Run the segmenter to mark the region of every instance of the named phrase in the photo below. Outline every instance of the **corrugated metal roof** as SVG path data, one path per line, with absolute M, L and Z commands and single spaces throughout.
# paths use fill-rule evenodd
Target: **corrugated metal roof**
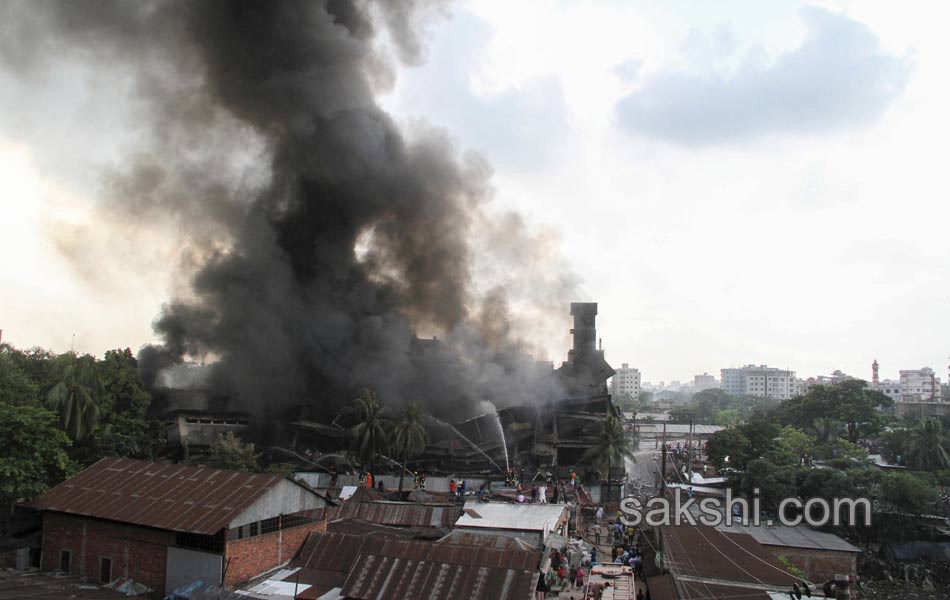
M 226 527 L 230 521 L 283 479 L 277 475 L 254 474 L 234 471 L 115 458 L 104 458 L 68 480 L 56 486 L 31 505 L 37 508 L 169 530 L 211 535 Z
M 482 503 L 472 502 L 466 504 L 464 512 L 456 522 L 456 527 L 467 527 L 549 532 L 553 530 L 566 511 L 565 505 L 553 504 L 520 504 L 498 503 Z
M 426 538 L 437 539 L 445 535 L 445 528 L 416 527 L 412 528 L 389 526 L 358 519 L 338 519 L 327 521 L 327 532 L 372 536 L 383 536 L 421 539 Z
M 782 586 L 791 584 L 797 580 L 760 544 L 751 536 L 744 534 L 727 534 L 712 527 L 701 525 L 662 526 L 661 533 L 664 538 L 664 562 L 674 576 L 681 575 L 714 578 L 724 580 Z
M 452 527 L 462 510 L 458 505 L 431 505 L 397 502 L 358 502 L 352 498 L 344 503 L 339 512 L 340 518 L 362 519 L 373 522 L 391 526 L 414 527 Z
M 814 530 L 802 525 L 794 527 L 779 524 L 754 526 L 750 524 L 746 526 L 737 523 L 730 526 L 722 525 L 716 528 L 728 533 L 735 533 L 748 534 L 761 544 L 768 545 L 828 550 L 856 553 L 861 551 L 860 549 L 834 534 Z
M 770 600 L 771 596 L 768 591 L 751 589 L 744 587 L 731 586 L 711 583 L 680 580 L 679 585 L 683 593 L 680 600 L 713 600 L 717 599 L 728 600 Z M 789 597 L 786 593 L 785 598 Z M 791 585 L 788 590 L 791 591 Z
M 347 573 L 355 561 L 365 543 L 376 545 L 380 543 L 378 537 L 369 537 L 342 533 L 312 532 L 308 537 L 296 558 L 290 565 L 294 567 L 301 567 L 323 571 L 330 571 L 340 573 Z
M 523 540 L 519 538 L 502 535 L 495 535 L 485 532 L 458 530 L 458 529 L 451 532 L 436 542 L 442 544 L 451 544 L 469 546 L 479 546 L 505 550 L 531 551 L 538 552 L 534 547 Z
M 538 557 L 537 552 L 525 552 L 478 547 L 389 539 L 377 550 L 361 554 L 343 586 L 344 597 L 360 600 L 401 600 L 408 598 L 423 600 L 455 600 L 462 597 L 468 600 L 488 599 L 493 600 L 515 599 L 524 600 L 531 596 L 537 579 Z

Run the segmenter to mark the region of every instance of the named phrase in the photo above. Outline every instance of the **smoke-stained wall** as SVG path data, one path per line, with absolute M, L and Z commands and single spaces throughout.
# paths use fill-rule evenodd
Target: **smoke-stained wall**
M 17 73 L 55 72 L 57 52 L 122 73 L 135 97 L 141 135 L 135 148 L 103 178 L 101 207 L 141 230 L 156 222 L 172 223 L 182 237 L 181 284 L 153 324 L 165 343 L 141 350 L 141 362 L 151 383 L 166 368 L 194 358 L 214 363 L 205 386 L 231 399 L 236 409 L 267 413 L 303 403 L 334 411 L 364 385 L 375 389 L 385 402 L 420 401 L 439 417 L 456 418 L 483 410 L 485 400 L 502 406 L 557 397 L 561 392 L 551 370 L 538 369 L 518 333 L 514 312 L 548 315 L 566 324 L 564 311 L 576 281 L 557 258 L 538 256 L 520 217 L 489 217 L 490 167 L 479 157 L 459 152 L 443 131 L 416 127 L 407 139 L 373 97 L 393 82 L 393 60 L 419 61 L 422 47 L 414 34 L 419 23 L 439 10 L 438 3 L 317 1 L 49 2 L 4 2 L 0 19 L 18 25 L 0 43 L 3 67 Z M 495 287 L 473 280 L 475 266 L 490 256 L 474 239 L 491 234 L 507 276 Z M 535 298 L 532 304 L 512 312 L 509 298 Z M 438 343 L 416 337 L 438 336 Z

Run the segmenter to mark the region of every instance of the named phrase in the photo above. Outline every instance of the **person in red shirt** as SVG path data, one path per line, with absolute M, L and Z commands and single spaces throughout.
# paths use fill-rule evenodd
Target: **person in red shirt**
M 449 483 L 449 492 L 451 495 L 455 495 L 456 489 L 456 484 L 453 478 Z

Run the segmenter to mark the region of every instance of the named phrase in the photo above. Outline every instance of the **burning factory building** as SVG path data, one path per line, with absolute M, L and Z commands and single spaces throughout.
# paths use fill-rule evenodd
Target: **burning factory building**
M 457 436 L 450 439 L 456 461 L 459 457 L 466 466 L 489 461 L 495 464 L 479 465 L 484 469 L 503 464 L 507 467 L 551 472 L 560 468 L 569 470 L 577 467 L 586 451 L 598 442 L 603 421 L 609 413 L 619 417 L 618 409 L 611 402 L 606 383 L 614 371 L 605 360 L 603 350 L 595 347 L 597 303 L 571 303 L 571 313 L 574 320 L 572 349 L 568 353 L 568 360 L 553 372 L 563 393 L 561 397 L 550 397 L 536 403 L 511 406 L 455 424 Z M 445 469 L 450 465 L 438 465 Z
M 486 412 L 473 417 L 449 421 L 430 415 L 426 422 L 428 444 L 423 454 L 413 459 L 411 469 L 430 474 L 463 474 L 472 476 L 497 477 L 505 471 L 517 469 L 531 477 L 537 474 L 565 477 L 572 469 L 586 475 L 587 470 L 582 461 L 584 454 L 599 441 L 603 420 L 610 414 L 620 416 L 608 393 L 606 381 L 615 373 L 596 344 L 597 303 L 571 303 L 573 345 L 566 360 L 555 370 L 550 362 L 537 361 L 530 364 L 530 379 L 538 382 L 544 392 L 524 403 L 505 403 L 497 409 L 492 402 L 483 402 Z M 336 468 L 342 471 L 356 470 L 355 463 L 346 455 L 351 445 L 351 420 L 346 412 L 331 413 L 315 410 L 312 404 L 302 403 L 266 424 L 254 422 L 251 414 L 226 412 L 227 401 L 219 398 L 209 402 L 205 393 L 174 390 L 167 393 L 175 407 L 166 413 L 169 430 L 169 444 L 181 452 L 186 445 L 192 455 L 205 451 L 215 437 L 226 431 L 289 451 L 282 458 L 295 455 L 306 458 L 317 468 Z M 415 339 L 414 350 L 430 356 L 442 353 L 442 341 Z M 462 396 L 457 402 L 475 402 L 464 391 L 454 390 Z M 431 405 L 435 401 L 419 398 L 424 405 Z M 392 463 L 387 470 L 400 468 Z

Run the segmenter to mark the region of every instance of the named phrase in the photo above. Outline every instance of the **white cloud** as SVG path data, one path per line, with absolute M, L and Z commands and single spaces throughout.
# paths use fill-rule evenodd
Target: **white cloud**
M 911 60 L 884 52 L 877 36 L 865 25 L 841 14 L 814 7 L 806 7 L 799 12 L 807 27 L 806 36 L 799 46 L 780 54 L 770 63 L 756 47 L 743 54 L 736 68 L 725 68 L 709 62 L 714 56 L 733 58 L 734 41 L 727 29 L 717 29 L 713 36 L 693 35 L 687 43 L 691 58 L 700 57 L 699 63 L 654 72 L 637 90 L 620 100 L 616 107 L 618 123 L 628 132 L 689 144 L 703 144 L 762 136 L 772 133 L 826 133 L 858 127 L 875 122 L 906 86 L 911 70 Z

